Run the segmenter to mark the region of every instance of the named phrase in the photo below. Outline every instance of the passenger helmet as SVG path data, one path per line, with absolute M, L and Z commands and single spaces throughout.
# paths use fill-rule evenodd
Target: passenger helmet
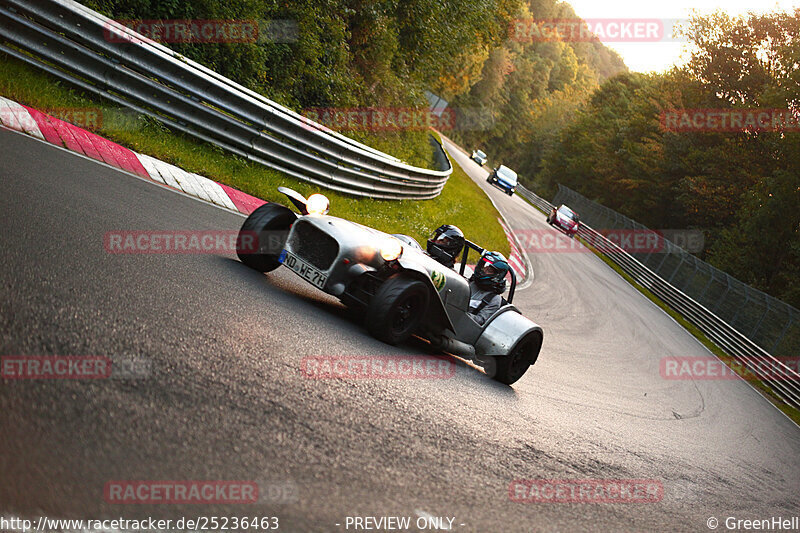
M 481 289 L 493 291 L 499 294 L 505 292 L 506 283 L 505 279 L 510 269 L 510 267 L 504 256 L 498 252 L 490 251 L 485 251 L 478 260 L 471 281 L 474 281 Z
M 427 252 L 435 259 L 446 266 L 453 267 L 456 259 L 462 250 L 465 242 L 464 234 L 459 228 L 453 225 L 443 225 L 436 229 L 427 242 Z

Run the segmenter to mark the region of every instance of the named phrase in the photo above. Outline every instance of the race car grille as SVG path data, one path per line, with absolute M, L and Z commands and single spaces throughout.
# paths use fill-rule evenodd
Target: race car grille
M 332 237 L 319 229 L 313 224 L 299 220 L 295 224 L 290 243 L 291 249 L 296 255 L 305 260 L 315 267 L 324 271 L 329 269 L 339 252 L 339 247 L 337 241 Z

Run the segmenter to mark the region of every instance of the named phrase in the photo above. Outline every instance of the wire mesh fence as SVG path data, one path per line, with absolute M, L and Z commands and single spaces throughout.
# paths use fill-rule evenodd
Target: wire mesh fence
M 656 231 L 654 238 L 659 240 L 658 244 L 643 252 L 630 252 L 633 256 L 669 283 L 689 296 L 726 322 L 766 351 L 778 357 L 792 357 L 800 353 L 800 311 L 782 301 L 754 288 L 701 260 Z M 649 231 L 645 226 L 617 212 L 591 200 L 561 184 L 553 200 L 554 205 L 565 204 L 579 213 L 582 221 L 596 229 Z

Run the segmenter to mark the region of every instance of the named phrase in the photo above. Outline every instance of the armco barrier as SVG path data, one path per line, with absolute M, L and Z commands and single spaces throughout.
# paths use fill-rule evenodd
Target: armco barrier
M 605 230 L 632 230 L 639 233 L 651 233 L 662 253 L 638 253 L 632 250 L 631 255 L 669 283 L 709 310 L 765 350 L 780 357 L 792 356 L 800 352 L 800 311 L 788 304 L 761 291 L 731 276 L 687 251 L 667 237 L 652 232 L 645 226 L 560 184 L 553 200 L 555 204 L 566 204 L 580 213 L 582 221 L 593 227 Z M 684 247 L 692 244 L 686 236 L 681 241 Z
M 429 199 L 438 196 L 453 169 L 445 154 L 443 170 L 432 170 L 415 167 L 328 129 L 274 102 L 71 0 L 4 0 L 0 6 L 0 51 L 39 68 L 81 88 L 156 119 L 171 127 L 218 146 L 241 157 L 276 169 L 302 180 L 337 191 L 380 199 Z M 107 39 L 109 30 L 124 38 Z
M 787 403 L 800 409 L 800 374 L 760 347 L 726 322 L 666 281 L 630 254 L 587 225 L 581 223 L 578 235 L 588 241 L 599 251 L 609 258 L 636 281 L 649 290 L 691 323 L 696 326 L 716 344 L 729 354 L 734 357 L 756 376 L 769 385 L 773 391 Z M 555 206 L 522 186 L 517 186 L 517 193 L 543 211 L 548 212 Z M 766 367 L 779 369 L 780 379 L 775 379 L 776 372 L 764 373 Z M 766 362 L 770 365 L 759 364 Z

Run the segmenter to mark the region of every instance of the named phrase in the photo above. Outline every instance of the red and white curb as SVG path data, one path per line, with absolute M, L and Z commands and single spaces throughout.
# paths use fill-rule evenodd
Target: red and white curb
M 213 204 L 248 215 L 266 201 L 239 191 L 233 188 L 143 154 L 139 154 L 113 142 L 69 123 L 43 113 L 35 109 L 0 96 L 0 126 L 21 132 L 141 177 L 152 180 L 168 187 Z M 498 218 L 511 248 L 509 262 L 518 274 L 519 282 L 524 282 L 528 276 L 525 260 L 521 254 L 512 233 L 502 219 Z
M 247 215 L 266 202 L 260 199 L 194 173 L 187 172 L 175 166 L 145 155 L 134 152 L 109 140 L 39 111 L 0 96 L 0 125 L 13 130 L 19 131 L 141 177 L 155 181 L 171 188 L 213 204 Z
M 526 262 L 520 251 L 513 234 L 502 218 L 498 217 L 498 221 L 502 227 L 507 238 L 511 251 L 511 253 L 508 259 L 509 263 L 518 275 L 520 283 L 526 281 L 528 277 Z

